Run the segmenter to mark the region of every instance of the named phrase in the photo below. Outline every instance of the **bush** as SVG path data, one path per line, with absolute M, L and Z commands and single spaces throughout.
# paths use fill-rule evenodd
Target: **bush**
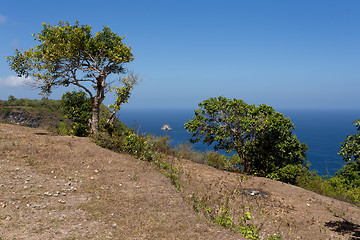
M 114 137 L 105 132 L 101 132 L 93 136 L 94 142 L 98 145 L 104 148 L 110 149 L 110 150 L 118 152 L 122 152 L 124 149 L 125 141 L 125 137 L 123 136 L 118 136 Z
M 154 156 L 154 152 L 151 148 L 151 144 L 147 141 L 146 137 L 142 135 L 138 135 L 132 132 L 127 135 L 125 139 L 126 139 L 124 147 L 124 151 L 136 156 L 141 160 L 152 161 Z
M 85 92 L 79 91 L 73 91 L 71 92 L 67 92 L 62 95 L 61 103 L 60 105 L 63 111 L 64 111 L 65 117 L 73 121 L 73 125 L 71 131 L 70 129 L 70 134 L 81 137 L 88 136 L 89 130 L 88 123 L 92 113 L 92 107 L 91 100 L 87 97 Z
M 209 152 L 211 151 L 204 153 L 204 160 L 205 164 L 206 164 L 215 168 L 220 169 L 224 169 L 227 159 L 225 155 L 222 155 L 217 152 Z
M 187 159 L 197 163 L 204 164 L 204 159 L 203 154 L 193 148 L 193 146 L 187 143 L 183 143 L 178 145 L 175 147 L 175 157 Z
M 56 133 L 64 135 L 68 134 L 68 131 L 66 123 L 65 123 L 62 121 L 60 121 L 57 125 L 55 131 Z
M 330 177 L 323 177 L 319 176 L 316 172 L 312 172 L 308 171 L 298 177 L 297 186 L 304 188 L 317 193 L 352 203 L 360 207 L 360 188 L 356 188 L 350 185 L 348 185 L 346 179 L 337 177 L 338 176 Z
M 286 183 L 296 185 L 298 181 L 299 177 L 306 175 L 308 171 L 309 170 L 301 165 L 288 165 L 284 167 L 279 169 L 273 173 L 270 173 L 267 177 L 272 179 L 275 180 L 281 181 Z
M 169 155 L 174 155 L 175 151 L 170 147 L 169 142 L 169 136 L 161 137 L 157 137 L 153 135 L 149 134 L 146 135 L 147 141 L 151 146 L 150 147 L 155 151 L 163 153 Z
M 82 123 L 76 122 L 74 122 L 72 128 L 69 132 L 69 134 L 80 137 L 84 137 L 88 136 L 89 133 L 87 125 Z
M 356 188 L 360 188 L 360 160 L 355 161 L 349 162 L 344 166 L 336 173 L 336 177 L 341 178 L 339 179 L 344 179 L 345 183 L 350 187 Z

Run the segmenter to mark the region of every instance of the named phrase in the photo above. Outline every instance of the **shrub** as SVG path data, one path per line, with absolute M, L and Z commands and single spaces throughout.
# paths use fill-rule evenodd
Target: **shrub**
M 298 179 L 297 186 L 304 188 L 317 193 L 352 203 L 360 207 L 360 188 L 356 188 L 350 185 L 348 185 L 346 179 L 337 177 L 338 176 L 330 177 L 322 177 L 316 174 L 316 172 L 312 172 L 308 171 L 306 174 L 300 175 Z
M 349 187 L 360 188 L 360 160 L 356 160 L 358 161 L 353 161 L 349 162 L 339 170 L 338 171 L 336 174 L 337 177 L 343 179 L 344 179 L 345 182 Z
M 163 153 L 169 155 L 174 155 L 174 153 L 175 151 L 170 147 L 169 142 L 169 136 L 161 137 L 159 137 L 149 134 L 146 135 L 147 141 L 151 146 L 151 148 L 155 151 Z
M 203 154 L 193 148 L 193 146 L 187 143 L 183 143 L 178 145 L 175 147 L 175 157 L 187 159 L 197 163 L 204 164 L 204 159 Z
M 229 171 L 236 172 L 240 172 L 241 170 L 241 160 L 238 154 L 235 154 L 229 158 L 226 164 L 227 164 L 226 169 Z
M 217 152 L 209 152 L 211 151 L 204 153 L 204 160 L 205 164 L 206 164 L 215 168 L 222 169 L 224 169 L 225 164 L 227 159 L 226 160 L 226 156 L 222 155 Z
M 146 137 L 142 135 L 138 135 L 132 132 L 127 135 L 125 139 L 126 139 L 124 147 L 124 150 L 129 153 L 136 156 L 141 160 L 145 160 L 150 161 L 153 159 L 153 155 L 154 153 L 152 149 L 151 150 L 150 145 L 147 141 Z
M 59 134 L 65 135 L 68 134 L 68 131 L 66 123 L 65 123 L 62 121 L 61 121 L 57 124 L 55 132 Z
M 74 122 L 72 128 L 69 132 L 69 134 L 76 136 L 83 137 L 88 136 L 89 133 L 87 125 L 82 123 L 76 122 Z
M 299 177 L 306 175 L 308 171 L 309 170 L 300 165 L 288 165 L 284 167 L 279 169 L 273 173 L 270 173 L 267 177 L 272 179 L 295 185 L 297 184 Z
M 86 95 L 86 93 L 80 91 L 76 92 L 75 90 L 71 92 L 66 92 L 62 97 L 60 106 L 64 112 L 66 117 L 74 122 L 70 134 L 77 136 L 81 136 L 81 137 L 89 135 L 88 122 L 91 116 L 92 105 L 90 99 Z
M 123 151 L 125 143 L 125 137 L 123 136 L 119 136 L 113 137 L 108 134 L 109 133 L 103 132 L 101 132 L 93 136 L 94 142 L 98 145 L 104 148 L 106 148 L 114 151 L 119 152 Z

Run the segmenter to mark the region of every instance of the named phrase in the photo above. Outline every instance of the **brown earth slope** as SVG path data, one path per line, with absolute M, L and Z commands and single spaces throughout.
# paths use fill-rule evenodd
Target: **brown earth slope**
M 264 239 L 274 234 L 281 234 L 282 239 L 360 239 L 360 209 L 352 205 L 319 195 L 300 188 L 267 179 L 250 177 L 221 171 L 181 159 L 169 158 L 179 171 L 181 191 L 177 191 L 168 178 L 162 174 L 149 163 L 138 160 L 128 155 L 115 153 L 95 145 L 90 139 L 67 136 L 58 136 L 43 130 L 4 124 L 0 124 L 0 239 L 176 239 L 244 239 L 240 233 L 230 229 L 244 224 L 244 217 L 248 211 L 253 218 L 247 222 L 259 228 L 260 239 Z M 229 230 L 213 223 L 224 219 Z

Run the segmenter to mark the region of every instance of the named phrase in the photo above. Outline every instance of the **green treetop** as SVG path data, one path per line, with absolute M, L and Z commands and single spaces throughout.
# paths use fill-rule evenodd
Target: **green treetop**
M 258 106 L 246 104 L 243 100 L 233 99 L 228 99 L 224 97 L 222 97 L 208 99 L 198 104 L 201 109 L 195 110 L 195 116 L 185 124 L 185 128 L 193 134 L 191 140 L 192 144 L 201 140 L 208 145 L 214 144 L 214 150 L 223 149 L 229 152 L 233 151 L 237 152 L 241 160 L 240 164 L 244 172 L 265 175 L 289 164 L 305 164 L 305 160 L 306 144 L 300 142 L 292 132 L 294 126 L 288 118 L 284 118 L 282 114 L 275 111 L 272 107 L 262 104 Z
M 99 32 L 92 34 L 92 27 L 87 25 L 81 25 L 77 22 L 73 25 L 67 22 L 60 21 L 58 25 L 43 24 L 43 30 L 36 35 L 34 33 L 34 38 L 39 44 L 26 51 L 16 49 L 14 55 L 6 57 L 11 69 L 15 71 L 19 76 L 30 77 L 36 81 L 43 94 L 50 94 L 54 87 L 74 85 L 82 89 L 89 95 L 92 104 L 91 129 L 93 133 L 99 132 L 99 106 L 103 102 L 105 95 L 111 88 L 111 84 L 106 78 L 111 74 L 122 74 L 127 73 L 123 65 L 134 60 L 130 47 L 123 43 L 124 37 L 119 36 L 106 26 Z

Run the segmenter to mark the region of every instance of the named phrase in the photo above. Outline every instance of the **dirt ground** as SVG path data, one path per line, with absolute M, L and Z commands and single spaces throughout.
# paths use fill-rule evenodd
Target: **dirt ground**
M 238 174 L 221 171 L 185 160 L 168 157 L 179 172 L 181 191 L 177 190 L 166 176 L 148 162 L 143 162 L 128 155 L 111 152 L 96 145 L 90 139 L 67 136 L 59 136 L 44 130 L 4 124 L 0 124 L 0 240 L 23 239 L 244 239 L 240 232 L 233 231 L 233 226 L 242 224 L 246 212 L 252 215 L 248 223 L 257 227 L 261 239 L 266 239 L 275 234 L 281 235 L 283 239 L 360 239 L 360 209 L 356 206 L 316 194 L 297 187 L 263 178 L 249 177 Z M 222 215 L 232 220 L 227 229 L 208 220 Z

